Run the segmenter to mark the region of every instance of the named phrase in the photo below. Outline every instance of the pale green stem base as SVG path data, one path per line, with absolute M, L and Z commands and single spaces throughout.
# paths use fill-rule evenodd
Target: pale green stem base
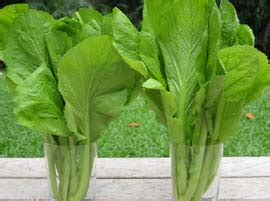
M 51 187 L 51 191 L 55 200 L 58 201 L 80 201 L 85 200 L 88 190 L 93 167 L 94 162 L 96 155 L 96 148 L 95 144 L 91 143 L 81 144 L 77 144 L 73 138 L 64 138 L 48 136 L 46 140 L 45 149 L 48 163 L 49 177 Z

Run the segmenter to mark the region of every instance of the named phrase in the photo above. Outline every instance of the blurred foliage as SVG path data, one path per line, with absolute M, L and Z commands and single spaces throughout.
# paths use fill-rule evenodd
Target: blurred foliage
M 0 0 L 0 8 L 1 8 L 5 6 L 10 4 L 21 3 L 26 2 L 22 0 Z
M 32 8 L 45 11 L 52 14 L 57 19 L 67 15 L 72 15 L 78 8 L 83 7 L 91 7 L 90 0 L 4 0 L 0 0 L 0 8 L 5 6 L 6 5 L 17 3 L 28 3 L 30 6 Z
M 60 18 L 67 15 L 71 15 L 81 7 L 90 7 L 91 5 L 90 3 L 85 0 L 38 0 L 40 1 L 32 0 L 26 0 L 26 2 L 30 4 L 32 8 L 38 9 L 39 10 L 43 10 L 50 13 L 56 18 Z

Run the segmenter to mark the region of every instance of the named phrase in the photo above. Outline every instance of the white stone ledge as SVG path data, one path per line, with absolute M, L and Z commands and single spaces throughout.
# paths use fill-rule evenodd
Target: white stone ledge
M 97 159 L 97 174 L 96 201 L 171 201 L 170 161 L 168 158 L 146 158 L 130 159 L 115 158 L 111 159 Z M 222 164 L 222 169 L 219 198 L 220 201 L 270 201 L 270 157 L 256 157 L 252 158 L 244 157 L 237 157 L 235 158 L 224 158 Z M 19 200 L 48 200 L 48 183 L 46 179 L 46 171 L 44 159 L 8 159 L 2 158 L 0 161 L 0 200 L 18 201 Z

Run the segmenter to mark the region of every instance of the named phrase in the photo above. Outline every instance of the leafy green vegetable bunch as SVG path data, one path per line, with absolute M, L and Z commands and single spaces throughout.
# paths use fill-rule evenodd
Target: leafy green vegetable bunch
M 237 131 L 243 107 L 251 101 L 259 97 L 266 86 L 270 84 L 270 67 L 266 56 L 254 47 L 254 37 L 251 29 L 246 25 L 240 23 L 233 5 L 226 0 L 222 0 L 219 6 L 214 0 L 145 0 L 143 21 L 141 32 L 137 31 L 124 14 L 118 9 L 114 10 L 113 30 L 114 40 L 114 45 L 120 54 L 130 67 L 140 73 L 145 80 L 143 84 L 144 91 L 149 103 L 155 111 L 159 120 L 168 127 L 170 137 L 173 162 L 173 170 L 174 192 L 176 201 L 200 200 L 202 195 L 207 189 L 212 181 L 218 166 L 220 153 L 214 149 L 207 149 L 208 145 L 217 145 L 222 143 Z
M 29 9 L 27 5 L 19 4 L 5 7 L 0 12 L 0 60 L 4 61 L 7 66 L 7 81 L 15 96 L 15 107 L 14 111 L 19 123 L 27 127 L 46 134 L 46 149 L 50 173 L 51 188 L 57 201 L 78 201 L 84 198 L 88 189 L 89 179 L 94 162 L 95 148 L 94 144 L 108 124 L 119 114 L 123 106 L 127 104 L 135 91 L 137 81 L 135 71 L 131 70 L 114 48 L 112 41 L 112 19 L 109 15 L 103 16 L 96 11 L 86 8 L 82 8 L 71 17 L 67 17 L 57 20 L 45 12 Z

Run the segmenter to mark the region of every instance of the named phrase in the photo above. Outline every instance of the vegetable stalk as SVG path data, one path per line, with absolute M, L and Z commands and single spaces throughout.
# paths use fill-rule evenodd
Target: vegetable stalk
M 179 170 L 175 169 L 175 164 L 179 162 L 179 158 L 175 158 L 172 154 L 172 176 L 174 195 L 174 201 L 199 201 L 210 186 L 215 178 L 218 168 L 221 157 L 220 151 L 222 150 L 222 145 L 216 146 L 202 147 L 190 147 L 191 152 L 196 152 L 190 158 L 188 163 L 190 163 L 188 169 L 189 173 L 187 178 L 185 182 L 188 184 L 185 192 L 180 193 L 180 186 L 182 182 L 183 178 L 178 176 Z M 220 154 L 214 154 L 214 152 L 218 152 Z M 214 197 L 217 195 L 209 195 Z M 180 149 L 176 150 L 179 152 Z M 197 151 L 194 150 L 197 149 Z M 218 189 L 213 189 L 216 190 Z
M 78 143 L 72 138 L 65 138 L 59 139 L 57 136 L 58 142 L 51 140 L 56 137 L 48 136 L 45 145 L 45 151 L 48 163 L 49 173 L 49 178 L 51 186 L 51 191 L 56 201 L 75 201 L 84 200 L 89 188 L 90 179 L 96 155 L 96 147 L 94 143 Z

